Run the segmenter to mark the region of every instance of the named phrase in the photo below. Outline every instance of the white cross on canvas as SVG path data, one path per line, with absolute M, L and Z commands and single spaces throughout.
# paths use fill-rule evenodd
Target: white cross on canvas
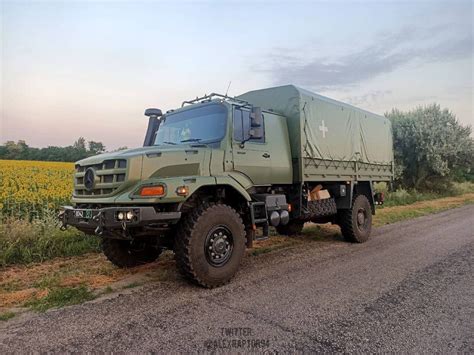
M 324 138 L 326 138 L 326 133 L 328 132 L 328 128 L 325 125 L 325 123 L 323 119 L 322 121 L 322 125 L 319 126 L 319 130 L 322 131 L 323 137 Z

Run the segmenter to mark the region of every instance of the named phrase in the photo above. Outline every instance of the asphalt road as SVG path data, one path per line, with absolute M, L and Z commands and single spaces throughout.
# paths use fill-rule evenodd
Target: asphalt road
M 40 314 L 25 315 L 0 325 L 0 354 L 9 351 L 159 351 L 229 351 L 386 352 L 390 351 L 403 352 L 474 353 L 474 204 L 438 214 L 377 228 L 368 242 L 360 245 L 349 244 L 341 241 L 312 243 L 306 246 L 246 259 L 241 271 L 231 284 L 215 290 L 206 290 L 191 286 L 182 280 L 163 283 L 150 284 L 110 298 Z

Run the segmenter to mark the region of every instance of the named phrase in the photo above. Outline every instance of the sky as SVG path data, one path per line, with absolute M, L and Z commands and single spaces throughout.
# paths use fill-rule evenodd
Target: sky
M 451 110 L 462 124 L 474 125 L 473 54 L 473 3 L 469 1 L 219 1 L 200 2 L 130 1 L 0 1 L 0 68 L 0 142 L 23 139 L 31 146 L 70 145 L 79 137 L 103 142 L 109 151 L 123 146 L 136 147 L 142 144 L 147 124 L 144 109 L 156 106 L 164 111 L 181 106 L 182 101 L 212 92 L 225 93 L 230 82 L 229 95 L 238 95 L 249 90 L 286 84 L 292 84 L 382 115 L 394 108 L 406 110 L 435 102 Z

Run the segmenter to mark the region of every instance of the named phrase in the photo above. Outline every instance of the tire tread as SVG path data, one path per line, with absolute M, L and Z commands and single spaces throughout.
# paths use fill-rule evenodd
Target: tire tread
M 366 196 L 361 194 L 355 196 L 353 200 L 352 207 L 351 209 L 339 210 L 337 215 L 338 225 L 340 226 L 343 237 L 348 241 L 354 243 L 360 243 L 365 242 L 368 238 L 364 240 L 361 240 L 358 235 L 358 232 L 355 230 L 353 220 L 354 216 L 353 215 L 353 209 L 355 205 L 359 203 L 359 200 L 366 200 L 369 205 L 369 213 L 371 213 L 370 205 Z
M 231 215 L 233 215 L 236 220 L 241 226 L 241 230 L 243 247 L 245 248 L 245 229 L 242 219 L 235 209 L 227 205 L 223 204 L 210 203 L 206 202 L 201 202 L 197 207 L 189 213 L 180 221 L 175 242 L 175 258 L 178 271 L 187 279 L 196 284 L 206 288 L 212 288 L 222 286 L 231 281 L 231 277 L 221 282 L 213 283 L 208 282 L 195 271 L 192 264 L 191 255 L 191 242 L 195 226 L 204 218 L 206 218 L 208 214 L 212 214 L 220 210 L 224 210 Z M 234 244 L 238 238 L 234 238 Z

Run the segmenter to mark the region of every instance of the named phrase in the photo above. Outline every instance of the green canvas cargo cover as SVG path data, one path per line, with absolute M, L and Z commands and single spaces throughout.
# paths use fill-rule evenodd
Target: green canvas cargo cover
M 393 157 L 391 123 L 387 118 L 311 92 L 292 85 L 283 86 L 251 91 L 241 95 L 237 98 L 287 117 L 293 163 L 294 181 L 328 180 L 358 180 L 389 181 L 393 174 Z

